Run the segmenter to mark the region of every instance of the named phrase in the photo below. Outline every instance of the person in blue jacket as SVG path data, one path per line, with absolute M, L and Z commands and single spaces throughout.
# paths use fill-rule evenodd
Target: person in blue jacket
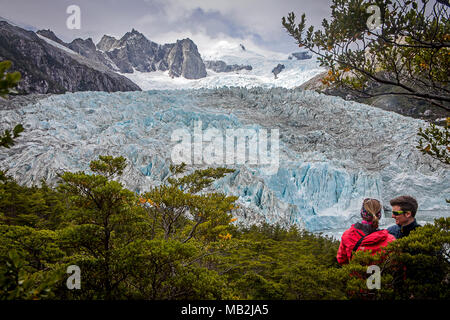
M 395 220 L 396 224 L 388 228 L 387 227 L 388 232 L 394 236 L 397 239 L 407 236 L 415 229 L 420 226 L 417 222 L 415 218 L 416 213 L 418 208 L 418 203 L 413 197 L 405 195 L 403 196 L 397 197 L 389 201 L 392 207 L 392 216 Z

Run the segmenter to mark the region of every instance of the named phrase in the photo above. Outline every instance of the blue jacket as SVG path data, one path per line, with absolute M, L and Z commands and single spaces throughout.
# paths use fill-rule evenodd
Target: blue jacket
M 422 226 L 417 223 L 416 219 L 413 219 L 415 220 L 411 223 L 405 226 L 394 225 L 388 228 L 387 229 L 390 234 L 391 234 L 397 239 L 408 236 L 412 230 L 416 229 L 416 228 Z

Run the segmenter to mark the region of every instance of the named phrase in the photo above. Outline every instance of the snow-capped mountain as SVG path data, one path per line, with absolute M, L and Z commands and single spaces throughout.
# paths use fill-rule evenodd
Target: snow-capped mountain
M 289 58 L 288 54 L 273 52 L 259 48 L 255 46 L 244 46 L 238 42 L 224 41 L 220 41 L 199 48 L 199 53 L 201 54 L 203 61 L 222 61 L 229 65 L 251 66 L 251 70 L 244 69 L 232 72 L 216 72 L 211 69 L 207 69 L 207 76 L 203 78 L 192 80 L 181 78 L 170 79 L 168 72 L 157 71 L 155 72 L 140 72 L 135 69 L 133 73 L 122 74 L 137 84 L 144 90 L 185 89 L 208 88 L 216 88 L 224 86 L 237 86 L 249 88 L 254 87 L 260 87 L 269 88 L 276 87 L 293 88 L 299 86 L 325 70 L 320 67 L 314 55 L 311 59 L 300 60 Z M 275 77 L 272 71 L 279 64 L 284 65 L 284 70 Z
M 176 130 L 193 133 L 200 120 L 203 131 L 214 128 L 225 135 L 229 129 L 247 129 L 260 134 L 264 128 L 270 132 L 279 131 L 279 163 L 273 173 L 266 166 L 234 163 L 227 165 L 238 170 L 215 183 L 215 188 L 226 193 L 238 195 L 240 204 L 239 221 L 250 223 L 265 221 L 286 224 L 295 223 L 312 231 L 346 227 L 358 218 L 361 202 L 364 197 L 380 198 L 386 206 L 390 198 L 403 194 L 409 194 L 417 198 L 421 210 L 430 209 L 449 210 L 444 198 L 450 194 L 450 173 L 438 161 L 423 155 L 415 149 L 417 128 L 426 126 L 425 122 L 338 98 L 299 89 L 271 88 L 222 88 L 190 90 L 109 93 L 101 92 L 81 92 L 50 96 L 35 103 L 9 110 L 0 110 L 0 130 L 21 122 L 26 130 L 16 145 L 0 154 L 0 169 L 8 169 L 8 173 L 23 183 L 35 184 L 44 176 L 51 183 L 56 181 L 56 173 L 66 170 L 89 170 L 88 164 L 100 154 L 123 155 L 130 161 L 122 180 L 128 188 L 141 192 L 161 183 L 167 176 L 174 149 L 179 143 L 171 138 Z M 209 166 L 204 164 L 190 165 L 190 169 Z
M 148 39 L 141 33 L 134 29 L 118 39 L 105 34 L 96 46 L 91 39 L 76 39 L 70 43 L 64 43 L 50 30 L 39 30 L 37 33 L 40 38 L 62 50 L 77 54 L 111 71 L 118 72 L 138 85 L 141 89 L 148 90 L 215 88 L 225 86 L 258 87 L 270 88 L 275 87 L 293 88 L 301 85 L 323 71 L 319 66 L 315 56 L 299 53 L 285 54 L 262 49 L 252 44 L 244 46 L 243 44 L 229 40 L 224 40 L 204 45 L 200 48 L 189 38 L 166 44 L 160 45 Z

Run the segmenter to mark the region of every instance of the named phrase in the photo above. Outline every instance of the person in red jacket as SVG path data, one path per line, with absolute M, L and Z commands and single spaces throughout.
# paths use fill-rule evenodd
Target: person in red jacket
M 364 199 L 361 211 L 362 222 L 354 224 L 347 230 L 343 233 L 340 245 L 337 254 L 337 261 L 341 264 L 345 264 L 350 261 L 354 252 L 358 250 L 372 250 L 372 255 L 379 251 L 389 243 L 395 240 L 395 237 L 386 230 L 379 230 L 378 227 L 379 220 L 381 217 L 381 203 L 375 199 L 366 198 Z

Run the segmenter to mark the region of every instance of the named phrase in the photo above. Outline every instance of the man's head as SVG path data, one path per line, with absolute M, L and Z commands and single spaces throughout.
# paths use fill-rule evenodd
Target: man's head
M 397 225 L 404 226 L 414 221 L 415 216 L 418 208 L 418 203 L 413 197 L 409 196 L 399 196 L 389 201 L 392 207 L 392 212 L 393 212 L 392 216 L 395 220 Z

